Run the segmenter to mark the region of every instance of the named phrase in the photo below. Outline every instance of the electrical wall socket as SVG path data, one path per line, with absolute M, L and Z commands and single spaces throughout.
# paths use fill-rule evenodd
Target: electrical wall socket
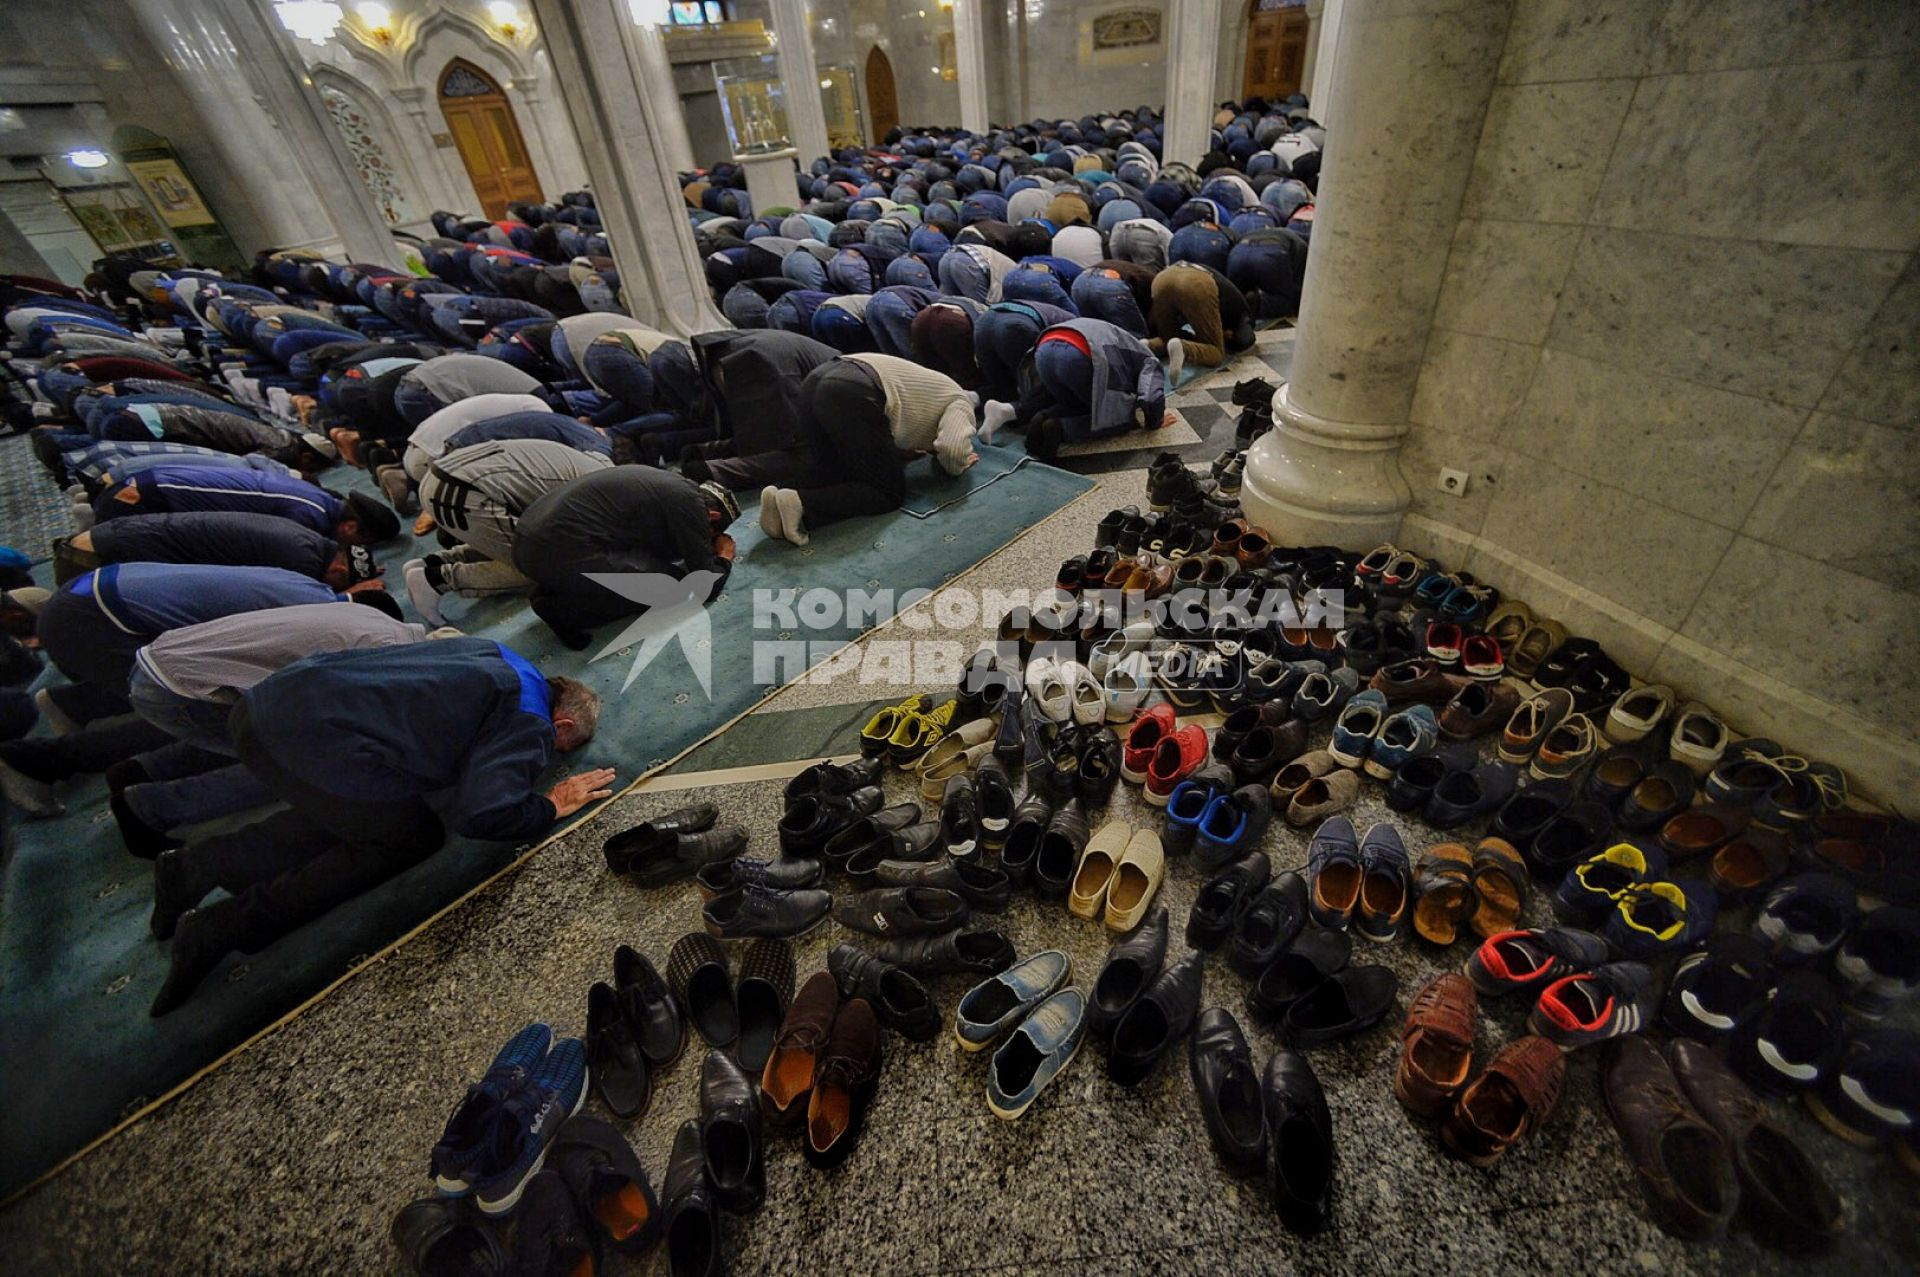
M 1457 497 L 1464 497 L 1468 491 L 1469 477 L 1465 471 L 1443 467 L 1439 472 L 1436 485 L 1441 492 Z

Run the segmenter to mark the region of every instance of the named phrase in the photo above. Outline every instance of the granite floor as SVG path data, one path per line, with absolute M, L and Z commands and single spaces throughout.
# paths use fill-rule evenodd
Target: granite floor
M 1442 1154 L 1429 1126 L 1410 1118 L 1391 1097 L 1395 1021 L 1312 1055 L 1336 1118 L 1338 1188 L 1335 1227 L 1308 1241 L 1281 1229 L 1256 1184 L 1230 1179 L 1215 1164 L 1181 1054 L 1134 1092 L 1109 1083 L 1091 1046 L 1020 1123 L 1002 1123 L 983 1104 L 985 1057 L 962 1054 L 946 1035 L 922 1046 L 887 1037 L 888 1059 L 863 1145 L 845 1168 L 825 1176 L 806 1167 L 790 1137 L 771 1149 L 766 1207 L 726 1226 L 728 1260 L 735 1273 L 1162 1273 L 1610 1271 L 1854 1273 L 1916 1265 L 1910 1217 L 1915 1185 L 1890 1158 L 1841 1144 L 1796 1109 L 1785 1114 L 1853 1206 L 1853 1228 L 1835 1253 L 1813 1262 L 1785 1259 L 1735 1234 L 1720 1246 L 1680 1243 L 1648 1222 L 1599 1100 L 1591 1054 L 1575 1055 L 1562 1107 L 1538 1138 L 1493 1170 L 1472 1170 Z M 167 1105 L 0 1213 L 0 1271 L 41 1274 L 320 1274 L 394 1271 L 385 1224 L 399 1206 L 427 1190 L 426 1154 L 448 1110 L 501 1041 L 532 1018 L 578 1033 L 589 982 L 607 975 L 614 946 L 630 942 L 662 963 L 673 940 L 699 923 L 699 900 L 691 885 L 644 892 L 606 874 L 598 847 L 608 833 L 699 794 L 749 830 L 753 849 L 771 854 L 787 760 L 852 751 L 866 704 L 897 689 L 834 681 L 791 686 L 645 791 L 630 794 Z M 955 584 L 1002 589 L 1045 585 L 1062 557 L 1084 550 L 1101 513 L 1144 495 L 1140 470 L 1102 474 L 1098 488 Z M 1110 938 L 1101 926 L 1021 898 L 1000 921 L 1022 954 L 1057 946 L 1073 958 L 1075 984 L 1090 987 Z M 649 1112 L 624 1127 L 659 1187 L 674 1129 L 695 1112 L 699 1053 L 691 1050 L 662 1080 Z M 1465 955 L 1402 945 L 1362 948 L 1400 975 L 1402 999 Z M 1481 1058 L 1520 1030 L 1524 1007 L 1489 1004 L 1482 1013 Z M 1162 895 L 1179 929 L 1200 881 L 1192 866 L 1175 861 Z M 1206 1002 L 1240 1010 L 1246 985 L 1220 961 L 1208 964 Z M 797 946 L 802 980 L 846 934 L 830 923 Z M 1283 827 L 1266 842 L 1277 870 L 1303 862 L 1305 836 Z M 1156 818 L 1124 787 L 1105 816 L 1131 822 Z M 1440 836 L 1399 817 L 1406 843 L 1417 851 Z M 864 641 L 930 636 L 901 619 Z M 941 626 L 934 636 L 977 642 L 984 625 Z M 949 978 L 934 989 L 949 1014 L 965 985 Z M 1371 785 L 1355 823 L 1386 816 Z M 1249 1029 L 1260 1064 L 1275 1043 L 1263 1030 Z M 659 1256 L 611 1271 L 664 1272 Z M 915 796 L 895 774 L 890 797 Z

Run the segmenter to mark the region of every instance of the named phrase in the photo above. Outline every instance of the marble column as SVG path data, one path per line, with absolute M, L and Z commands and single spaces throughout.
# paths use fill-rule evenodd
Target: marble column
M 392 96 L 400 105 L 413 131 L 415 142 L 413 153 L 424 158 L 419 165 L 422 179 L 432 185 L 430 196 L 437 208 L 452 212 L 461 212 L 479 207 L 466 170 L 457 162 L 457 154 L 451 146 L 443 147 L 434 144 L 433 135 L 447 131 L 444 121 L 436 118 L 430 107 L 438 104 L 423 86 L 409 86 L 392 91 Z
M 1166 16 L 1166 125 L 1163 140 L 1163 160 L 1197 164 L 1207 151 L 1215 104 L 1214 96 L 1218 67 L 1219 33 L 1223 17 L 1223 0 L 1170 0 Z
M 1304 8 L 1307 19 L 1306 44 L 1301 75 L 1300 92 L 1312 100 L 1315 75 L 1318 63 L 1320 37 L 1329 0 L 1306 0 Z
M 810 166 L 813 160 L 830 154 L 824 106 L 821 95 L 820 78 L 811 35 L 808 0 L 771 0 L 770 8 L 780 74 L 784 86 L 790 138 L 803 167 Z M 785 205 L 797 204 L 797 192 L 789 189 Z
M 731 327 L 713 306 L 664 134 L 668 124 L 643 80 L 646 68 L 627 0 L 531 0 L 560 88 L 582 150 L 598 208 L 619 269 L 626 306 L 636 319 L 680 337 Z
M 632 33 L 643 85 L 653 100 L 659 135 L 669 164 L 675 173 L 691 172 L 698 164 L 687 128 L 685 110 L 679 95 L 662 28 L 658 25 L 642 23 L 635 26 Z
M 960 105 L 960 124 L 966 131 L 985 136 L 990 130 L 989 90 L 985 52 L 986 38 L 984 0 L 954 0 L 951 17 L 954 25 L 956 66 Z
M 1312 87 L 1302 89 L 1310 95 L 1310 109 L 1315 120 L 1324 125 L 1329 122 L 1333 109 L 1334 69 L 1337 56 L 1343 18 L 1347 0 L 1321 0 L 1321 10 L 1317 15 L 1309 4 L 1310 31 L 1306 66 L 1311 69 L 1304 78 L 1312 79 Z
M 1345 0 L 1336 60 L 1321 65 L 1339 87 L 1340 123 L 1332 129 L 1318 189 L 1313 252 L 1309 259 L 1290 381 L 1273 398 L 1274 429 L 1259 439 L 1249 454 L 1242 499 L 1249 520 L 1267 528 L 1281 544 L 1333 543 L 1366 550 L 1392 536 L 1411 495 L 1397 463 L 1446 262 L 1503 43 L 1511 0 Z

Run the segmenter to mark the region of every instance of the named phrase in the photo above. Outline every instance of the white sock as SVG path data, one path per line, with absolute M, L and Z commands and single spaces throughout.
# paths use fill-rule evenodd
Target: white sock
M 996 432 L 1015 418 L 1015 410 L 1012 405 L 1001 401 L 986 401 L 983 410 L 982 425 L 977 433 L 980 440 L 988 444 L 993 444 Z
M 1184 367 L 1185 353 L 1182 340 L 1176 338 L 1168 341 L 1166 348 L 1168 359 L 1167 385 L 1169 389 L 1176 383 Z
M 796 545 L 806 545 L 810 539 L 804 524 L 804 508 L 797 490 L 791 489 L 778 489 L 774 497 L 779 507 L 779 517 L 787 540 Z
M 403 576 L 410 601 L 430 627 L 437 628 L 447 624 L 439 606 L 440 596 L 428 580 L 424 559 L 408 560 L 403 566 Z
M 784 529 L 781 523 L 777 495 L 779 489 L 773 485 L 766 485 L 761 494 L 759 512 L 760 524 L 764 534 L 770 539 L 785 539 Z

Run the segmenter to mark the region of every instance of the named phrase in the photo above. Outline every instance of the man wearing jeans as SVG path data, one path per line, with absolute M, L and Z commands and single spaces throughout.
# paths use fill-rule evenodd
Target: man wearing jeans
M 179 1007 L 231 951 L 254 952 L 425 859 L 442 846 L 448 829 L 479 840 L 518 842 L 540 837 L 557 821 L 610 794 L 611 768 L 571 775 L 542 794 L 536 785 L 555 755 L 585 745 L 597 724 L 599 697 L 574 679 L 547 678 L 516 652 L 488 639 L 458 638 L 439 642 L 327 653 L 296 662 L 256 685 L 235 705 L 228 727 L 235 751 L 288 811 L 162 854 L 155 861 L 154 933 L 172 937 L 171 969 L 150 1010 L 157 1017 Z M 213 903 L 203 903 L 216 886 L 231 894 Z

